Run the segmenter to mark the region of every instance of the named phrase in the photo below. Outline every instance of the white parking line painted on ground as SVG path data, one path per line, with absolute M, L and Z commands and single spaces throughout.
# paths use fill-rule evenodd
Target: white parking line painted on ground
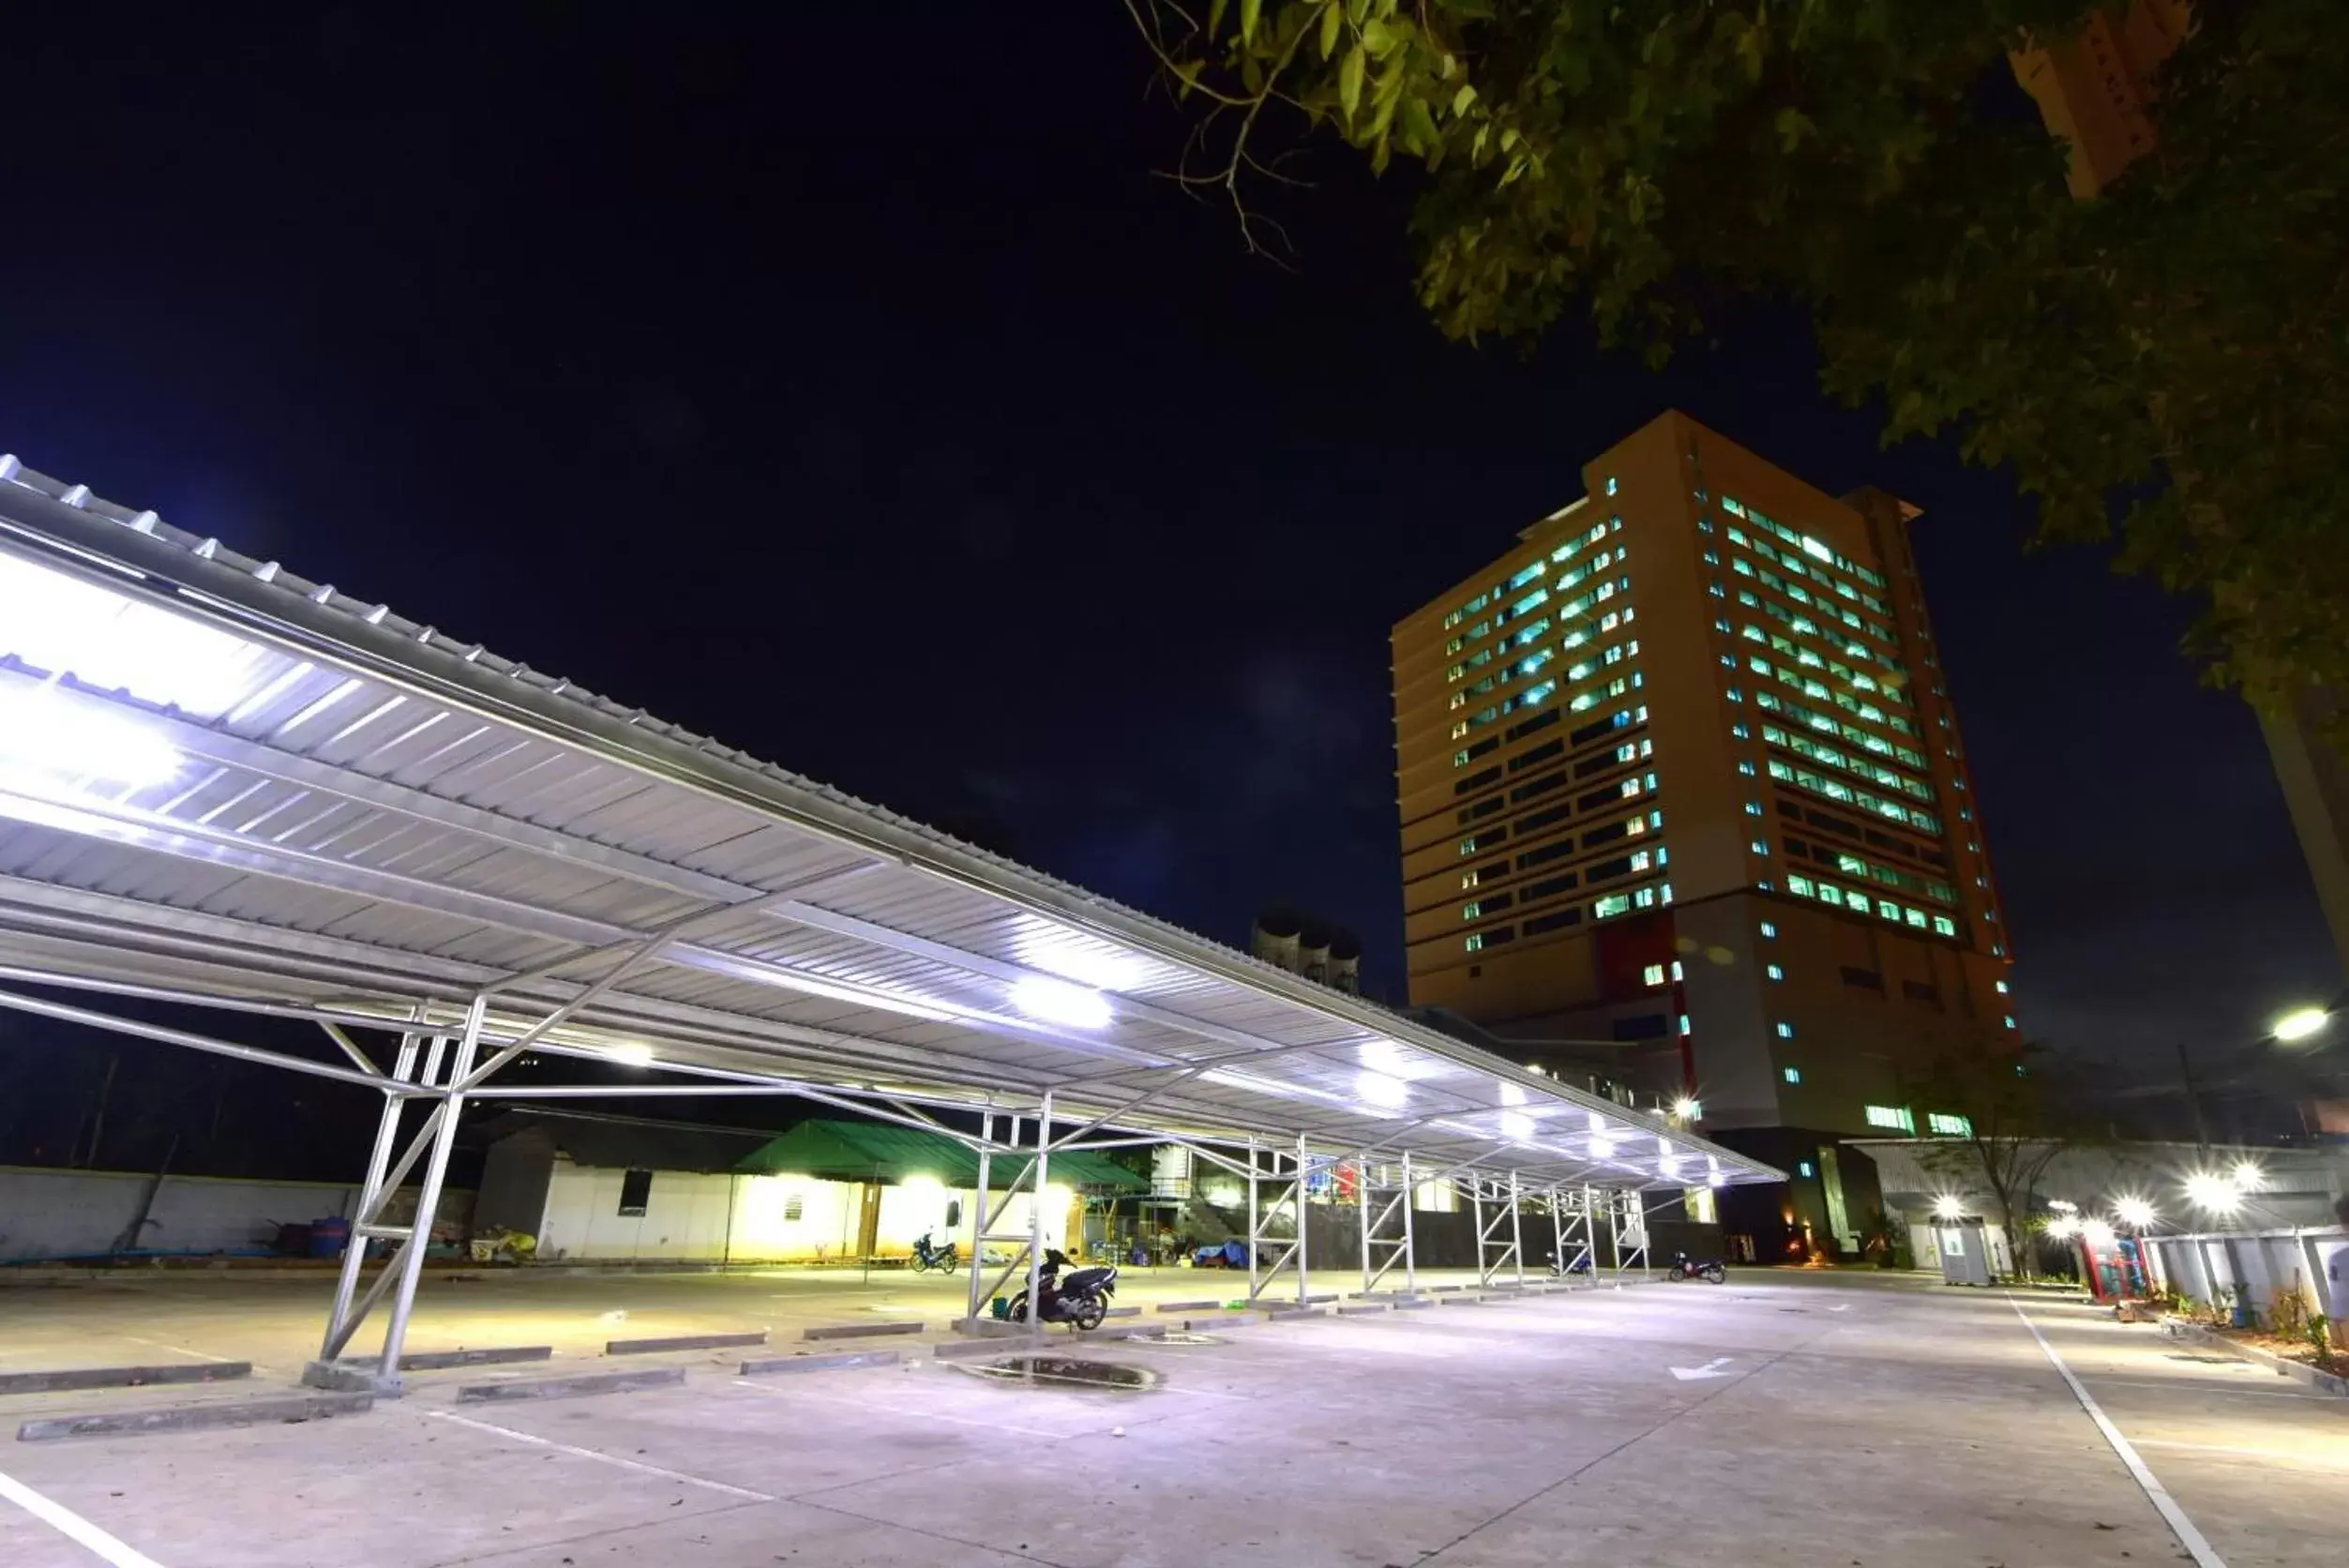
M 158 1563 L 68 1509 L 7 1475 L 0 1472 L 0 1499 L 19 1506 L 116 1568 L 162 1568 Z
M 775 1496 L 558 1441 L 452 1412 L 426 1410 L 418 1412 L 431 1419 L 446 1421 L 535 1446 L 544 1447 L 576 1456 L 756 1501 L 775 1501 Z
M 2227 1568 L 2202 1533 L 2147 1467 L 2135 1449 L 2109 1419 L 2078 1379 L 2010 1293 L 2005 1299 L 2109 1443 L 2200 1568 Z
M 2297 1451 L 2220 1444 L 2200 1443 L 2181 1440 L 2140 1438 L 2135 1440 L 2139 1447 L 2153 1447 L 2231 1455 L 2270 1462 L 2292 1463 L 2324 1469 L 2349 1470 L 2349 1455 L 2337 1459 Z
M 787 1391 L 738 1379 L 730 1380 L 737 1386 L 763 1395 L 795 1400 L 807 1399 L 847 1406 L 871 1412 L 932 1420 L 1058 1441 L 1077 1433 L 1048 1431 L 1008 1424 L 956 1416 L 935 1410 L 909 1409 L 868 1400 L 845 1398 L 799 1388 Z
M 178 1345 L 126 1334 L 123 1337 L 132 1342 L 165 1349 L 195 1359 L 210 1363 L 227 1364 L 236 1358 L 222 1357 Z M 255 1370 L 262 1369 L 258 1363 Z

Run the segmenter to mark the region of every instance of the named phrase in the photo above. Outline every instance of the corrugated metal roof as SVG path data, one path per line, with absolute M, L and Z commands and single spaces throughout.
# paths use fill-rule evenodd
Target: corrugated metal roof
M 14 714 L 0 729 L 0 956 L 23 973 L 126 981 L 233 1001 L 452 1026 L 474 992 L 495 989 L 490 1033 L 509 1038 L 627 961 L 632 966 L 545 1042 L 555 1052 L 654 1053 L 671 1071 L 1020 1109 L 1050 1092 L 1058 1114 L 1143 1130 L 1483 1164 L 1544 1181 L 1675 1185 L 1777 1179 L 1776 1171 L 1604 1100 L 1566 1088 L 1359 999 L 1346 997 L 360 600 L 0 460 L 0 707 Z

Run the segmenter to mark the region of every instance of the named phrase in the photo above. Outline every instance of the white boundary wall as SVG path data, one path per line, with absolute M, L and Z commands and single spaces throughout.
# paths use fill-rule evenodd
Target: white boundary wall
M 269 1246 L 278 1223 L 303 1223 L 328 1216 L 349 1217 L 357 1193 L 356 1185 L 173 1175 L 164 1178 L 134 1248 L 173 1253 L 203 1254 Z M 137 1219 L 156 1177 L 150 1173 L 0 1166 L 0 1262 L 93 1257 L 108 1253 Z M 460 1233 L 474 1196 L 468 1191 L 444 1189 L 435 1232 L 446 1238 Z M 413 1214 L 414 1189 L 403 1189 L 386 1214 L 399 1223 Z
M 2337 1322 L 2349 1326 L 2349 1231 L 2337 1228 L 2296 1228 L 2269 1230 L 2148 1237 L 2145 1243 L 2163 1283 L 2191 1298 L 2209 1303 L 2218 1289 L 2235 1289 L 2263 1316 L 2271 1312 L 2279 1293 L 2298 1289 L 2311 1311 L 2326 1313 Z

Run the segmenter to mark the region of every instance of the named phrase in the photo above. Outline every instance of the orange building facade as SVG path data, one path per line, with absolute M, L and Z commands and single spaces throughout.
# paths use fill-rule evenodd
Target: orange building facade
M 1935 1056 L 1977 1043 L 2016 1044 L 2005 929 L 1958 728 L 1906 537 L 1912 508 L 1878 491 L 1836 500 L 1676 413 L 1656 419 L 1584 467 L 1585 498 L 1524 530 L 1515 547 L 1395 626 L 1393 641 L 1409 1000 L 1467 1017 L 1535 1063 L 1600 1062 L 1644 1102 L 1695 1099 L 1704 1133 L 1744 1144 L 1818 1183 L 1803 1209 L 1819 1239 L 1857 1236 L 1860 1202 L 1833 1183 L 1837 1138 L 1952 1130 L 1953 1109 L 1911 1102 Z

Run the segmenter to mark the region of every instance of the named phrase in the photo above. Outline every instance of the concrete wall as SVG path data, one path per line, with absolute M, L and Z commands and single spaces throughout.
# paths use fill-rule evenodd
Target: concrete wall
M 206 1253 L 268 1247 L 278 1224 L 349 1215 L 357 1198 L 357 1185 L 173 1176 L 164 1179 L 135 1247 L 156 1251 Z M 0 1261 L 92 1256 L 109 1253 L 136 1219 L 156 1179 L 152 1174 L 0 1167 Z M 461 1237 L 472 1210 L 472 1192 L 444 1188 L 435 1232 L 445 1240 Z M 399 1224 L 414 1214 L 414 1188 L 396 1194 L 386 1217 Z

